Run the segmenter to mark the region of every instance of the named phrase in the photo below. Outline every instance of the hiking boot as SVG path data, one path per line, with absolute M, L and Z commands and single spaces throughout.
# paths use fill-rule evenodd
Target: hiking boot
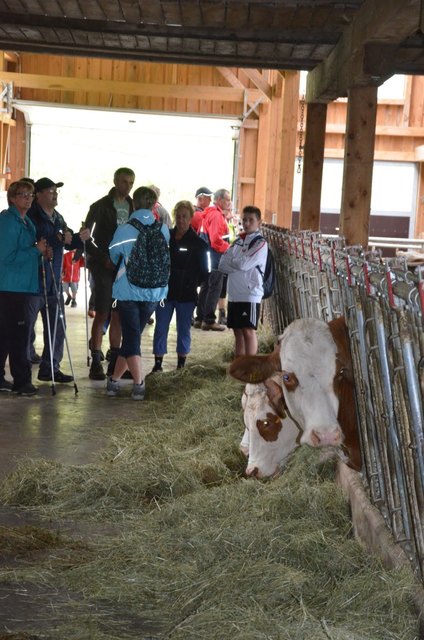
M 72 300 L 71 305 L 71 307 L 75 308 L 76 306 L 77 308 L 77 302 L 76 300 Z
M 193 323 L 193 328 L 200 329 L 202 328 L 202 321 L 198 320 L 195 320 Z
M 1 380 L 0 381 L 0 392 L 11 392 L 13 388 L 13 384 L 4 378 Z
M 15 387 L 12 388 L 12 391 L 18 395 L 25 396 L 31 396 L 35 395 L 38 391 L 36 387 L 31 383 L 26 383 L 26 384 L 22 386 L 17 388 Z
M 106 384 L 107 391 L 107 395 L 110 397 L 115 397 L 119 394 L 120 388 L 120 386 L 119 381 L 114 381 L 111 377 L 107 379 L 107 386 Z
M 134 384 L 133 389 L 131 396 L 133 400 L 144 400 L 145 396 L 145 385 L 144 381 L 140 384 Z
M 54 383 L 69 383 L 74 381 L 73 376 L 65 374 L 59 370 L 54 372 Z M 51 372 L 46 373 L 38 372 L 38 380 L 43 381 L 52 381 Z
M 92 380 L 105 380 L 106 376 L 103 370 L 103 368 L 100 362 L 96 363 L 93 362 L 90 367 L 89 374 L 89 378 Z
M 73 298 L 69 295 L 68 295 L 64 304 L 67 306 L 69 305 L 72 299 Z
M 210 331 L 208 330 L 215 331 L 225 331 L 226 328 L 225 325 L 222 325 L 216 322 L 211 323 L 203 322 L 202 321 L 201 329 L 205 331 Z

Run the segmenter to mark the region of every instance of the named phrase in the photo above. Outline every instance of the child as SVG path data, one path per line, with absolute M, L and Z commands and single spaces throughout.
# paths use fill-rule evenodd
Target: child
M 242 220 L 243 231 L 227 251 L 220 259 L 219 270 L 228 275 L 228 295 L 227 326 L 233 329 L 235 337 L 235 356 L 246 355 L 253 355 L 257 353 L 257 337 L 256 333 L 260 311 L 260 305 L 263 294 L 263 276 L 266 264 L 268 248 L 267 241 L 260 235 L 261 211 L 257 206 L 247 206 L 243 209 Z
M 74 250 L 65 252 L 63 262 L 62 280 L 64 293 L 68 296 L 64 304 L 68 306 L 70 302 L 72 307 L 76 307 L 77 305 L 76 297 L 80 278 L 80 270 L 84 265 L 84 258 Z

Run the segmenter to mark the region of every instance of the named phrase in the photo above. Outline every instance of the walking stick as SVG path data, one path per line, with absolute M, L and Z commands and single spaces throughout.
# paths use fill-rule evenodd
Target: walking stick
M 84 279 L 85 301 L 85 319 L 86 341 L 86 359 L 87 367 L 90 367 L 90 360 L 89 339 L 88 316 L 88 297 L 87 284 L 88 286 L 87 277 L 87 264 L 86 243 L 87 242 L 83 241 L 84 266 Z M 82 228 L 84 228 L 84 222 L 82 222 Z
M 51 333 L 50 320 L 48 299 L 46 278 L 46 274 L 45 261 L 43 256 L 42 259 L 42 277 L 46 310 L 47 328 L 49 348 L 51 372 L 52 386 L 51 384 L 52 391 L 52 395 L 56 395 L 54 375 L 53 355 L 52 342 L 52 337 Z
M 52 261 L 50 259 L 49 263 L 57 302 L 57 306 L 56 313 L 59 313 L 60 321 L 61 319 L 63 329 L 66 348 L 69 362 L 72 376 L 74 380 L 74 391 L 76 396 L 78 393 L 78 388 L 76 382 L 74 370 L 71 356 L 69 346 L 66 330 L 66 326 L 61 301 L 63 304 L 63 299 L 61 300 L 60 290 L 57 285 L 53 269 Z

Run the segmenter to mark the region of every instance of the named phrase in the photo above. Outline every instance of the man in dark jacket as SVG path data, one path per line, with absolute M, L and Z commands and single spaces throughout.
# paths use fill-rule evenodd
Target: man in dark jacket
M 56 209 L 58 198 L 58 189 L 64 184 L 60 182 L 56 183 L 49 178 L 44 177 L 34 182 L 35 199 L 27 214 L 35 226 L 36 232 L 36 240 L 45 239 L 52 255 L 49 259 L 43 259 L 43 264 L 39 276 L 39 293 L 29 296 L 29 310 L 33 327 L 40 310 L 42 316 L 44 345 L 38 376 L 40 381 L 52 381 L 52 362 L 53 368 L 54 381 L 60 383 L 73 382 L 73 376 L 64 374 L 60 369 L 60 364 L 63 356 L 65 333 L 65 320 L 62 291 L 61 278 L 64 244 L 69 250 L 82 246 L 78 234 L 74 234 L 69 229 L 63 217 Z M 52 360 L 50 354 L 50 342 L 54 340 L 53 349 Z
M 133 211 L 133 202 L 129 196 L 135 180 L 135 174 L 131 169 L 123 167 L 116 170 L 114 176 L 114 186 L 107 195 L 91 205 L 80 238 L 85 243 L 88 260 L 87 265 L 90 270 L 94 285 L 94 303 L 95 315 L 92 326 L 91 337 L 91 352 L 92 360 L 89 375 L 92 380 L 102 380 L 106 378 L 101 362 L 101 350 L 104 327 L 110 316 L 109 336 L 111 351 L 111 357 L 108 372 L 113 372 L 121 341 L 121 330 L 118 313 L 112 309 L 112 286 L 115 278 L 116 268 L 109 258 L 108 247 L 118 226 L 126 222 Z

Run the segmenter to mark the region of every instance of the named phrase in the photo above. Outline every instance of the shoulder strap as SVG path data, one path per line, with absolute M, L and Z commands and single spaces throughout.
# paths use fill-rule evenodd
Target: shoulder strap
M 259 240 L 265 240 L 265 238 L 261 235 L 257 235 L 251 240 L 248 246 L 249 251 L 250 249 L 254 244 L 255 243 Z

